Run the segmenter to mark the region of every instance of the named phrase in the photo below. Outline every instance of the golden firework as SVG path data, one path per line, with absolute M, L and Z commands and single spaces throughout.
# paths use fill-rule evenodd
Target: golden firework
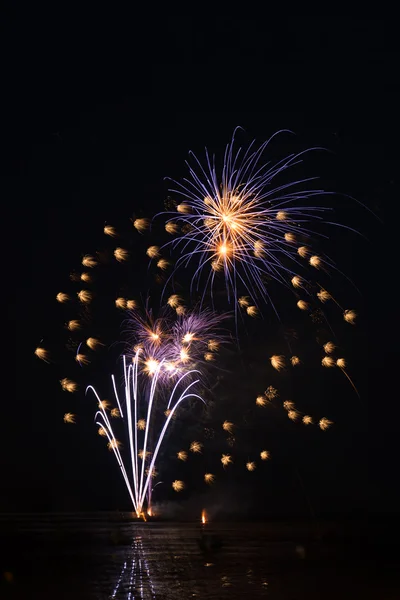
M 107 446 L 110 451 L 112 451 L 121 447 L 121 442 L 114 438 L 108 442 Z
M 204 478 L 205 483 L 209 484 L 210 486 L 215 480 L 215 475 L 211 473 L 205 473 Z
M 245 308 L 249 306 L 251 301 L 249 297 L 245 296 L 243 296 L 238 299 L 238 301 L 239 305 L 243 308 Z
M 297 366 L 301 364 L 301 361 L 299 357 L 295 355 L 293 355 L 290 359 L 292 366 Z
M 201 453 L 203 445 L 199 442 L 197 441 L 193 441 L 190 445 L 190 451 L 194 453 Z
M 49 357 L 49 351 L 45 349 L 42 347 L 37 347 L 34 352 L 35 354 L 38 358 L 47 362 Z
M 268 460 L 270 457 L 270 452 L 266 450 L 264 450 L 260 452 L 260 456 L 262 460 Z
M 159 247 L 154 245 L 148 248 L 146 252 L 147 256 L 148 256 L 153 259 L 159 257 Z
M 140 430 L 145 430 L 146 428 L 146 420 L 144 419 L 139 419 L 137 422 L 137 429 Z
M 207 342 L 207 347 L 210 352 L 213 352 L 218 351 L 219 347 L 219 342 L 217 342 L 217 341 L 212 339 Z
M 127 301 L 126 299 L 122 297 L 118 297 L 115 301 L 115 304 L 117 308 L 122 309 L 126 309 L 127 307 Z
M 166 270 L 169 266 L 170 263 L 169 262 L 167 259 L 161 258 L 157 263 L 157 267 L 162 270 Z
M 153 375 L 156 371 L 158 367 L 159 363 L 156 359 L 150 358 L 145 362 L 145 366 L 144 371 L 149 375 Z
M 76 415 L 72 414 L 74 413 L 65 413 L 64 416 L 63 421 L 64 419 L 64 423 L 68 423 L 73 424 L 75 423 L 75 419 Z
M 176 307 L 176 314 L 179 316 L 184 316 L 186 312 L 186 308 L 184 306 L 180 305 Z
M 256 463 L 254 462 L 247 462 L 246 465 L 247 470 L 251 472 L 255 470 L 256 468 Z
M 111 403 L 107 400 L 102 400 L 98 402 L 98 407 L 102 410 L 108 410 L 111 405 Z
M 335 365 L 336 364 L 334 359 L 330 356 L 324 356 L 321 362 L 322 364 L 322 366 L 330 368 L 330 367 L 334 367 Z
M 286 220 L 288 215 L 287 214 L 285 211 L 278 211 L 276 215 L 276 219 L 279 221 L 283 221 Z
M 318 299 L 323 303 L 331 299 L 331 295 L 330 294 L 327 290 L 323 289 L 321 289 L 317 294 Z
M 89 255 L 85 255 L 82 260 L 82 265 L 88 268 L 92 268 L 96 266 L 98 264 L 96 259 L 93 256 Z
M 165 230 L 170 234 L 172 235 L 177 233 L 179 229 L 177 224 L 173 222 L 169 221 L 171 222 L 167 222 L 165 226 Z
M 187 214 L 190 213 L 190 206 L 184 203 L 180 203 L 182 204 L 177 205 L 177 211 L 183 214 Z
M 117 237 L 118 235 L 116 229 L 112 226 L 106 225 L 103 230 L 105 235 L 107 235 L 111 237 Z
M 310 265 L 318 269 L 321 265 L 321 258 L 316 255 L 314 255 L 310 257 L 309 262 Z
M 87 346 L 92 350 L 96 350 L 97 349 L 101 346 L 104 346 L 104 344 L 97 339 L 92 337 L 89 337 L 86 341 Z
M 285 410 L 290 410 L 294 409 L 295 405 L 293 401 L 290 401 L 288 400 L 283 402 L 283 406 Z
M 285 357 L 282 355 L 272 355 L 270 359 L 272 367 L 278 371 L 278 372 L 284 369 L 285 367 Z
M 127 250 L 120 247 L 117 247 L 114 251 L 114 256 L 118 262 L 123 262 L 128 260 L 129 258 L 129 253 Z
M 145 218 L 138 218 L 133 221 L 133 224 L 136 230 L 141 233 L 145 231 L 149 226 L 150 222 L 149 219 Z
M 270 386 L 266 389 L 265 394 L 265 395 L 270 401 L 278 396 L 278 390 L 272 386 Z
M 143 448 L 142 450 L 141 448 L 138 453 L 138 457 L 142 460 L 146 459 L 147 457 L 151 455 L 151 452 L 149 451 L 144 452 Z
M 119 418 L 121 416 L 118 408 L 113 408 L 110 413 L 112 418 Z
M 330 341 L 323 345 L 323 348 L 326 353 L 329 354 L 333 353 L 336 347 L 334 343 Z
M 77 391 L 78 387 L 77 383 L 67 378 L 64 378 L 60 380 L 60 382 L 61 386 L 64 391 L 69 391 L 67 392 L 73 393 Z
M 302 422 L 306 425 L 313 424 L 313 420 L 311 416 L 307 415 L 304 415 L 302 419 Z
M 296 275 L 295 275 L 291 280 L 293 287 L 298 288 L 302 287 L 304 285 L 304 281 L 303 280 L 300 276 Z
M 150 467 L 149 467 L 145 470 L 145 474 L 148 476 L 150 473 L 150 477 L 153 478 L 157 477 L 158 476 L 158 472 L 157 472 L 155 467 L 153 466 L 151 470 L 151 475 L 150 472 Z M 151 513 L 147 513 L 149 514 L 150 517 L 151 515 Z
M 177 458 L 182 461 L 186 461 L 188 457 L 188 453 L 186 451 L 182 450 L 177 452 Z
M 295 410 L 289 410 L 287 414 L 288 414 L 289 419 L 291 419 L 293 421 L 297 420 L 299 413 Z
M 357 313 L 353 310 L 345 310 L 343 314 L 343 317 L 345 321 L 351 324 L 355 324 L 356 316 L 357 318 Z
M 228 466 L 228 465 L 233 463 L 233 461 L 231 455 L 227 454 L 222 454 L 221 461 L 221 462 L 224 467 Z
M 82 272 L 80 276 L 80 279 L 85 282 L 88 283 L 92 281 L 92 276 L 87 272 Z
M 182 298 L 177 294 L 173 294 L 168 298 L 167 303 L 171 308 L 176 309 L 182 301 Z
M 309 310 L 309 303 L 303 300 L 299 300 L 297 303 L 298 308 L 302 310 Z
M 257 307 L 255 306 L 248 306 L 246 310 L 248 315 L 251 317 L 255 317 L 257 316 L 259 312 Z
M 67 328 L 71 331 L 77 330 L 81 328 L 81 324 L 79 320 L 74 319 L 67 322 Z
M 188 350 L 184 348 L 181 348 L 180 355 L 180 359 L 182 363 L 185 363 L 189 361 L 190 357 Z
M 56 300 L 61 303 L 65 303 L 66 302 L 70 299 L 69 295 L 65 293 L 59 292 L 56 297 Z
M 319 426 L 321 430 L 325 430 L 329 428 L 333 423 L 333 422 L 324 417 L 319 422 Z
M 77 293 L 77 295 L 79 299 L 83 304 L 87 304 L 91 302 L 93 298 L 93 294 L 90 291 L 86 290 L 81 290 L 81 291 Z
M 167 418 L 171 413 L 172 412 L 171 409 L 167 409 L 164 411 L 164 414 Z
M 260 240 L 256 240 L 254 243 L 254 256 L 257 258 L 261 259 L 265 257 L 265 249 L 264 245 Z
M 307 257 L 310 252 L 310 250 L 305 246 L 300 246 L 297 251 L 299 255 L 303 258 L 307 258 Z
M 194 340 L 195 338 L 195 334 L 189 332 L 185 334 L 182 339 L 182 342 L 188 344 Z
M 291 233 L 292 232 L 288 232 L 284 234 L 285 241 L 292 243 L 296 242 L 296 238 L 295 234 Z
M 222 425 L 223 430 L 228 432 L 228 433 L 232 434 L 234 429 L 234 425 L 233 423 L 226 420 L 225 420 Z
M 75 360 L 81 365 L 87 365 L 91 362 L 90 361 L 86 354 L 81 353 L 77 353 L 75 356 Z
M 260 395 L 256 397 L 256 403 L 257 405 L 262 407 L 266 406 L 268 402 L 267 400 L 264 396 Z
M 211 263 L 211 268 L 215 271 L 217 272 L 222 270 L 223 268 L 223 263 L 218 260 L 213 260 Z
M 213 353 L 209 352 L 208 352 L 204 354 L 204 359 L 209 362 L 215 360 L 215 357 Z
M 338 358 L 336 362 L 336 364 L 339 368 L 343 369 L 346 368 L 347 364 L 345 359 L 343 358 Z
M 100 426 L 98 430 L 98 434 L 103 437 L 106 437 L 107 435 L 107 433 L 104 427 Z
M 172 483 L 172 487 L 175 492 L 179 492 L 183 490 L 185 486 L 184 482 L 180 480 L 176 480 Z

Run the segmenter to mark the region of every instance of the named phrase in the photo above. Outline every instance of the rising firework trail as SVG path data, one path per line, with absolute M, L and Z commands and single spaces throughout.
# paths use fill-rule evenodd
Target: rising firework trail
M 89 385 L 87 391 L 91 390 L 97 399 L 99 409 L 95 415 L 95 421 L 103 435 L 107 438 L 109 449 L 113 451 L 124 480 L 135 511 L 138 517 L 143 514 L 143 508 L 146 498 L 152 498 L 148 493 L 152 477 L 155 472 L 155 465 L 165 434 L 178 407 L 181 403 L 189 398 L 196 398 L 204 402 L 200 396 L 191 390 L 199 382 L 201 378 L 193 379 L 194 374 L 200 375 L 199 371 L 188 371 L 179 377 L 166 401 L 167 415 L 159 431 L 154 431 L 157 426 L 155 418 L 160 398 L 164 402 L 165 394 L 160 394 L 161 376 L 164 365 L 164 360 L 158 364 L 152 376 L 150 388 L 144 386 L 146 392 L 141 396 L 139 381 L 140 376 L 139 365 L 140 350 L 138 350 L 131 364 L 127 365 L 126 357 L 123 355 L 124 385 L 123 400 L 120 400 L 116 385 L 114 375 L 112 379 L 115 397 L 120 415 L 126 427 L 129 450 L 129 467 L 127 468 L 122 457 L 119 441 L 116 436 L 105 406 L 93 386 Z M 149 439 L 150 430 L 156 442 L 151 446 Z M 143 429 L 137 426 L 141 419 L 144 423 Z M 140 418 L 144 413 L 145 419 Z

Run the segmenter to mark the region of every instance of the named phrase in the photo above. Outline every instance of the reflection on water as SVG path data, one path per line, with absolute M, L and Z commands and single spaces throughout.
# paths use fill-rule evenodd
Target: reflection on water
M 0 527 L 8 526 L 1 556 L 1 573 L 7 573 L 0 585 L 0 598 L 43 598 L 72 599 L 187 600 L 191 598 L 214 599 L 256 599 L 268 597 L 273 600 L 290 599 L 377 598 L 384 600 L 399 597 L 399 572 L 392 546 L 388 546 L 385 557 L 373 553 L 364 534 L 348 532 L 348 524 L 340 532 L 336 525 L 329 531 L 315 530 L 306 525 L 262 524 L 205 524 L 141 523 L 99 515 L 78 517 L 73 515 L 31 516 L 0 520 Z

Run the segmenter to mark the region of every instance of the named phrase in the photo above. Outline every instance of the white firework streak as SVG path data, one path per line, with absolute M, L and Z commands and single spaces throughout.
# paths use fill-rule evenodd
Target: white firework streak
M 122 418 L 127 428 L 129 448 L 131 479 L 125 466 L 110 420 L 97 392 L 93 386 L 89 385 L 85 391 L 92 390 L 99 404 L 99 409 L 95 415 L 95 423 L 104 430 L 119 466 L 135 511 L 138 516 L 142 515 L 146 494 L 151 499 L 150 481 L 165 434 L 177 408 L 185 400 L 189 398 L 196 398 L 204 402 L 201 396 L 190 391 L 193 386 L 199 382 L 200 378 L 190 381 L 192 374 L 201 373 L 197 370 L 192 370 L 185 373 L 178 379 L 168 399 L 166 407 L 169 411 L 158 437 L 152 453 L 151 461 L 146 473 L 146 461 L 149 431 L 153 423 L 155 400 L 160 373 L 164 361 L 160 362 L 152 378 L 150 389 L 144 399 L 147 405 L 147 412 L 146 425 L 144 431 L 143 455 L 139 464 L 138 445 L 138 412 L 142 399 L 138 390 L 138 367 L 140 350 L 138 350 L 131 364 L 127 365 L 125 356 L 123 356 L 125 407 L 124 412 L 117 390 L 114 375 L 111 376 L 116 400 Z M 185 387 L 181 393 L 177 392 L 181 383 Z M 184 379 L 189 378 L 190 383 L 185 386 Z

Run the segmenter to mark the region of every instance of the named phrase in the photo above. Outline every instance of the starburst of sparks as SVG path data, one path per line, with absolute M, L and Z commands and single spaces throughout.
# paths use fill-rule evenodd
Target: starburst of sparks
M 64 414 L 64 418 L 63 419 L 65 423 L 74 424 L 76 416 L 72 413 L 69 412 Z
M 172 487 L 175 492 L 179 492 L 183 490 L 185 486 L 184 482 L 180 480 L 176 480 L 172 482 Z
M 210 486 L 215 480 L 215 475 L 211 473 L 205 473 L 204 478 L 205 483 L 209 484 Z
M 67 378 L 64 378 L 60 380 L 60 382 L 61 386 L 64 391 L 69 391 L 67 392 L 73 393 L 77 391 L 78 387 L 77 383 Z

